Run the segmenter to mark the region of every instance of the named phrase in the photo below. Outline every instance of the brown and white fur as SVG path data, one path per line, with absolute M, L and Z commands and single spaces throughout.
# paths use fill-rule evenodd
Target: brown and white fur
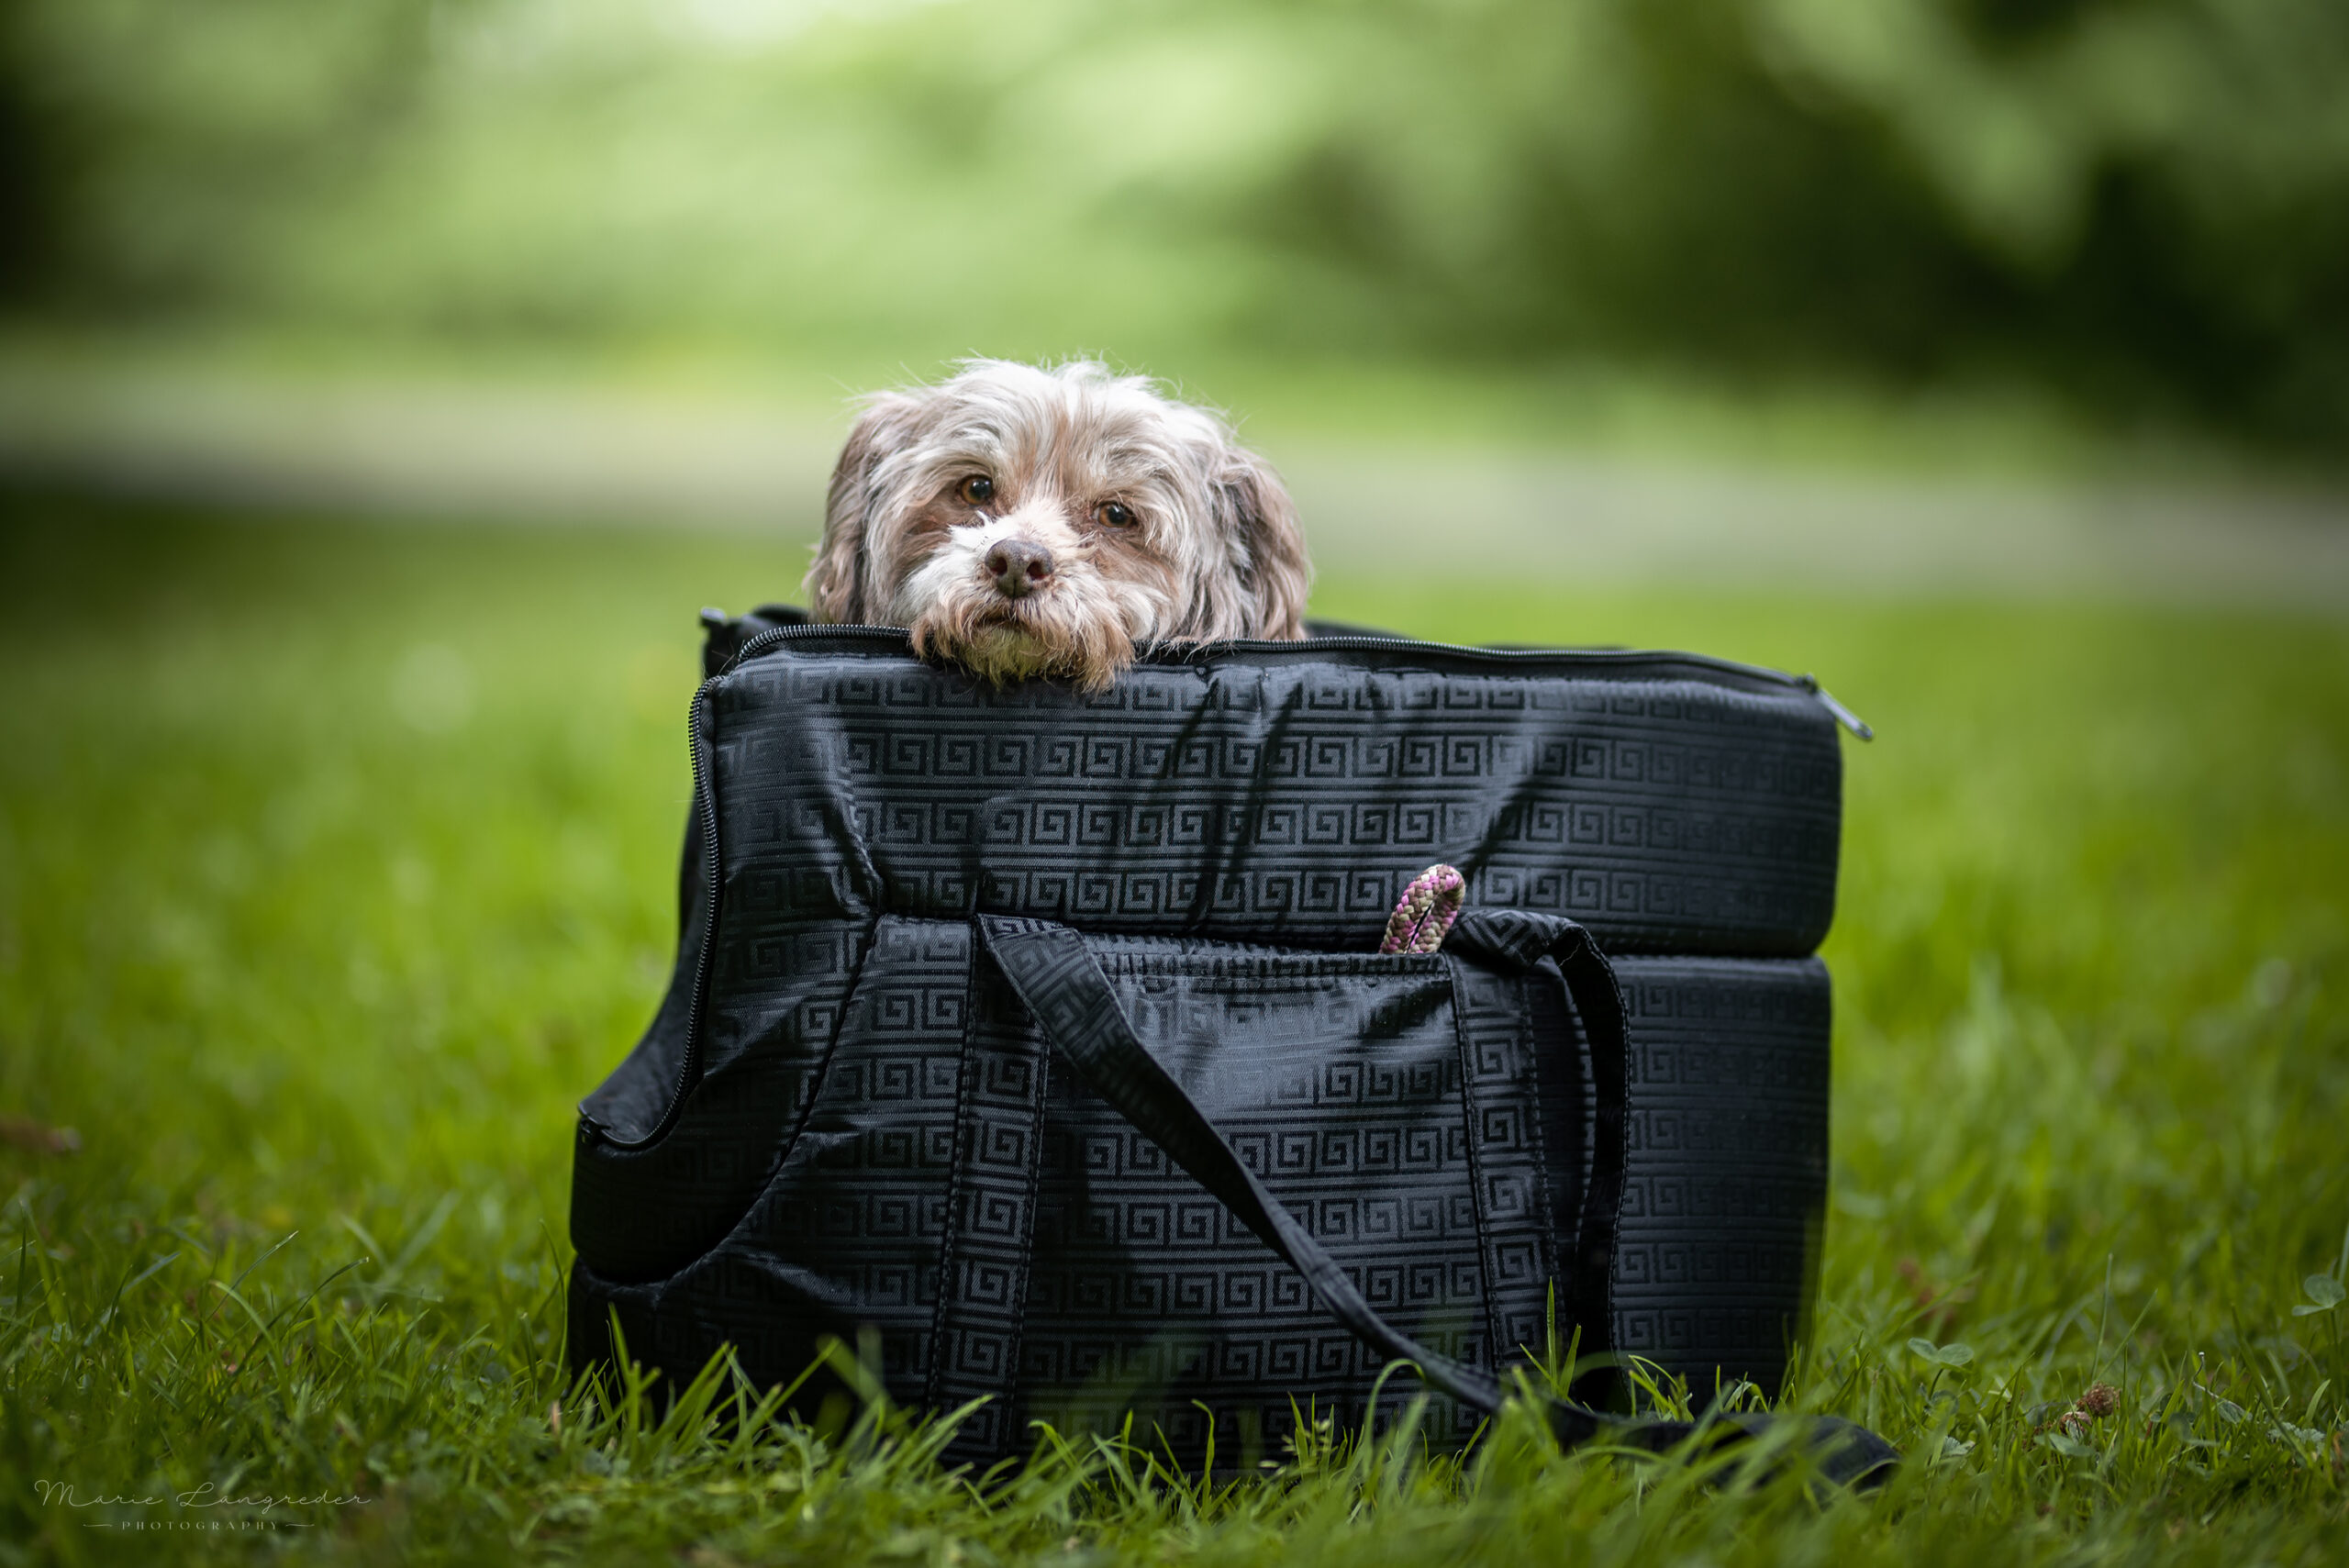
M 1063 678 L 1085 689 L 1104 688 L 1146 643 L 1297 639 L 1310 572 L 1295 509 L 1275 474 L 1212 413 L 1161 396 L 1151 381 L 1082 361 L 1050 368 L 976 359 L 940 385 L 873 395 L 850 436 L 831 480 L 823 537 L 803 587 L 819 621 L 907 626 L 917 651 L 952 662 L 996 684 L 1026 677 Z

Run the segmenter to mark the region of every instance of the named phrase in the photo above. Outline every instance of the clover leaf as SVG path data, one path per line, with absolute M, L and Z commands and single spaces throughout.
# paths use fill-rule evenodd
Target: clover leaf
M 2303 1282 L 2303 1287 L 2311 1301 L 2293 1306 L 2292 1314 L 2297 1317 L 2311 1316 L 2332 1310 L 2349 1296 L 2349 1289 L 2340 1279 L 2329 1274 L 2310 1274 Z

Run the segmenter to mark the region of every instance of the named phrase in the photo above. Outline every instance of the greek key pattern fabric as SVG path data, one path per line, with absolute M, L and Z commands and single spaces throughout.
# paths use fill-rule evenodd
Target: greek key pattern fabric
M 1471 1172 L 1482 1222 L 1482 1294 L 1488 1334 L 1502 1354 L 1542 1354 L 1550 1317 L 1550 1289 L 1564 1283 L 1565 1268 L 1555 1244 L 1557 1205 L 1542 1134 L 1539 1045 L 1531 1034 L 1525 980 L 1456 962 L 1450 965 L 1458 1000 L 1457 1027 Z M 1546 1042 L 1553 1051 L 1569 1049 L 1565 1036 Z M 1572 1179 L 1579 1174 L 1569 1166 L 1558 1174 Z
M 1036 1183 L 1049 1071 L 1048 1053 L 1034 1021 L 992 965 L 978 962 L 971 968 L 972 1006 L 962 1072 L 947 1269 L 938 1318 L 938 1358 L 927 1403 L 949 1409 L 983 1396 L 990 1401 L 967 1420 L 955 1440 L 949 1458 L 984 1458 L 1001 1451 L 1019 1433 L 1021 1324 L 1030 1302 L 1030 1255 L 1038 1229 Z
M 1606 1337 L 1709 1390 L 1717 1375 L 1776 1385 L 1809 1296 L 1825 1174 L 1828 977 L 1809 953 L 1832 914 L 1841 770 L 1831 722 L 1800 693 L 1641 664 L 1522 672 L 1394 651 L 1209 651 L 1192 663 L 1147 663 L 1097 697 L 1041 683 L 996 691 L 849 637 L 783 645 L 712 682 L 702 702 L 707 816 L 687 835 L 676 976 L 638 1049 L 584 1105 L 573 1195 L 572 1355 L 583 1364 L 625 1348 L 682 1385 L 723 1345 L 763 1385 L 796 1379 L 828 1336 L 865 1347 L 893 1399 L 938 1407 L 987 1396 L 952 1455 L 979 1461 L 1025 1450 L 1030 1417 L 1072 1429 L 1117 1425 L 1130 1409 L 1186 1462 L 1277 1457 L 1297 1417 L 1361 1422 L 1383 1369 L 1285 1262 L 1073 1072 L 1052 1070 L 1043 1031 L 985 957 L 973 922 L 1019 917 L 1074 927 L 1139 1042 L 1366 1303 L 1428 1350 L 1490 1375 L 1542 1341 L 1553 1288 L 1564 1329 L 1591 1176 L 1593 1062 L 1553 969 L 1373 951 L 1404 884 L 1438 861 L 1465 873 L 1469 912 L 1568 917 L 1591 929 L 1615 963 L 1627 1014 L 1625 1160 Z M 1439 1398 L 1431 1436 L 1464 1440 L 1475 1418 Z M 1419 1391 L 1403 1376 L 1386 1385 L 1389 1409 Z
M 606 1297 L 679 1347 L 656 1363 L 688 1378 L 718 1346 L 730 1343 L 763 1381 L 788 1381 L 812 1362 L 826 1334 L 855 1346 L 864 1330 L 877 1331 L 881 1370 L 893 1395 L 911 1406 L 928 1390 L 958 1124 L 971 972 L 969 928 L 958 923 L 879 921 L 835 1046 L 800 1119 L 761 1176 L 762 1191 L 722 1240 L 673 1276 L 630 1289 L 607 1279 Z M 630 1328 L 630 1349 L 640 1355 L 651 1340 Z M 583 1326 L 600 1343 L 600 1322 Z
M 1092 943 L 1119 1003 L 1144 1046 L 1212 1117 L 1246 1166 L 1341 1265 L 1357 1290 L 1382 1314 L 1439 1353 L 1477 1367 L 1491 1365 L 1450 978 L 1438 960 L 1287 954 L 1127 940 Z M 1203 1454 L 1210 1420 L 1220 1450 L 1234 1456 L 1256 1444 L 1276 1456 L 1299 1410 L 1359 1421 L 1380 1364 L 1319 1307 L 1301 1277 L 1071 1073 L 1054 1076 L 1022 1382 L 1035 1413 L 1075 1428 L 1112 1426 L 1126 1408 L 1147 1408 L 1177 1452 Z M 1436 1418 L 1462 1439 L 1474 1420 L 1446 1405 Z M 1348 1041 L 1340 1052 L 1299 1051 L 1303 1040 Z M 1419 1392 L 1407 1378 L 1387 1390 L 1391 1406 Z
M 1101 933 L 1184 934 L 1326 950 L 1370 951 L 1409 877 L 1440 860 L 1466 874 L 1468 907 L 1516 907 L 1578 919 L 1613 951 L 1807 953 L 1831 917 L 1841 769 L 1832 720 L 1800 692 L 1756 693 L 1686 679 L 1558 679 L 1339 664 L 1263 665 L 1207 655 L 1197 665 L 1139 667 L 1098 695 L 1033 682 L 997 691 L 907 659 L 796 651 L 752 658 L 710 692 L 730 924 L 893 913 L 946 918 L 977 912 L 1045 917 Z
M 1830 988 L 1827 970 L 1818 960 L 1778 962 L 1649 958 L 1623 959 L 1616 966 L 1630 1017 L 1628 1159 L 1613 1284 L 1616 1348 L 1649 1359 L 1709 1394 L 1715 1373 L 1776 1388 L 1810 1301 L 1828 1177 Z
M 874 922 L 802 922 L 750 934 L 721 920 L 712 944 L 711 999 L 698 1021 L 703 1057 L 677 1107 L 678 1132 L 640 1148 L 616 1144 L 599 1129 L 607 1116 L 625 1132 L 651 1132 L 660 1119 L 641 1108 L 679 1095 L 688 1021 L 684 1009 L 663 1011 L 636 1056 L 614 1077 L 610 1100 L 600 1093 L 583 1105 L 584 1136 L 573 1162 L 573 1245 L 614 1279 L 656 1279 L 688 1265 L 730 1230 L 765 1187 L 778 1152 L 805 1117 Z M 680 960 L 689 983 L 694 960 Z

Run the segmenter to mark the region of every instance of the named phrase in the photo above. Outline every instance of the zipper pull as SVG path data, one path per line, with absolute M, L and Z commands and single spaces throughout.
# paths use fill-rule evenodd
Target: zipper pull
M 1814 675 L 1806 673 L 1798 678 L 1798 684 L 1816 698 L 1837 721 L 1861 741 L 1871 741 L 1874 738 L 1873 728 L 1826 691 Z

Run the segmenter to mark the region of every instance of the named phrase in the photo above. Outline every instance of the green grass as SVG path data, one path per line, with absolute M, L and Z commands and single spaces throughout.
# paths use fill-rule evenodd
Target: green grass
M 1416 1456 L 1409 1441 L 1312 1445 L 1269 1479 L 1222 1488 L 1153 1473 L 1138 1449 L 1071 1445 L 983 1488 L 929 1462 L 933 1430 L 880 1410 L 822 1429 L 579 1403 L 558 1369 L 571 1104 L 631 1044 L 666 974 L 697 607 L 787 595 L 803 556 L 783 540 L 194 521 L 18 499 L 0 514 L 0 1561 L 292 1553 L 391 1560 L 619 1557 L 693 1562 L 2320 1562 L 2349 1540 L 2349 1307 L 2294 1315 L 2337 1292 L 2349 1205 L 2349 624 L 2082 605 L 1893 604 L 1330 581 L 1318 607 L 1436 637 L 1675 644 L 1817 672 L 1884 737 L 1850 752 L 1845 886 L 1829 958 L 1839 976 L 1834 1195 L 1819 1324 L 1788 1403 L 1866 1420 L 1916 1457 L 1884 1495 L 1817 1507 L 1798 1486 L 1555 1452 L 1515 1418 L 1464 1460 Z M 173 1499 L 210 1484 L 213 1496 L 365 1496 L 367 1503 L 196 1507 Z M 2110 1417 L 2061 1429 L 2069 1403 L 2099 1380 L 2120 1390 Z M 275 1532 L 97 1529 L 214 1521 L 278 1521 Z M 156 1503 L 61 1507 L 39 1483 Z M 40 1129 L 71 1128 L 79 1152 L 42 1152 Z

